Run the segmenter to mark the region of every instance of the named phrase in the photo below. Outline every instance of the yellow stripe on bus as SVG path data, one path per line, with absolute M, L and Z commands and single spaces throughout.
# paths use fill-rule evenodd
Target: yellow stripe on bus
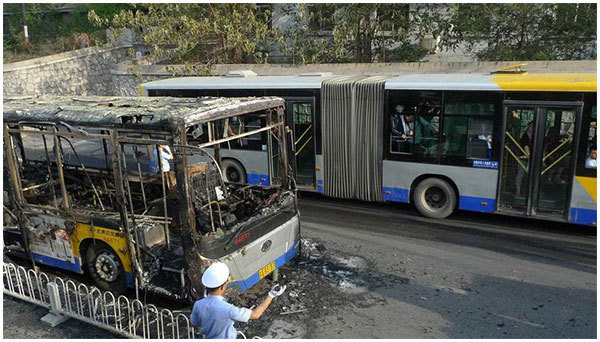
M 523 91 L 556 91 L 579 92 L 596 92 L 597 86 L 597 74 L 585 73 L 577 74 L 573 73 L 555 74 L 534 74 L 526 73 L 524 74 L 502 74 L 493 76 L 492 81 L 496 83 L 502 90 Z
M 578 177 L 580 176 L 576 177 L 577 180 L 591 197 L 592 197 L 595 202 L 597 202 L 597 178 L 591 177 Z

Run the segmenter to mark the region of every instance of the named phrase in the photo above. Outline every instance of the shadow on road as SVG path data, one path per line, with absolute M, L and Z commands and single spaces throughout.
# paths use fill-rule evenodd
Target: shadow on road
M 387 298 L 413 305 L 437 314 L 447 320 L 450 325 L 441 329 L 450 338 L 596 338 L 596 292 L 591 290 L 547 286 L 492 276 L 477 275 L 465 286 L 460 289 L 440 288 L 431 287 L 411 281 L 400 286 L 384 287 L 377 288 L 373 291 Z M 395 275 L 387 274 L 380 277 L 395 279 Z

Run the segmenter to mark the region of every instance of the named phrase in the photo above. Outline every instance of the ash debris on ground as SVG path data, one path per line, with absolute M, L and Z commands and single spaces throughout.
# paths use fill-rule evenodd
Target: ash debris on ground
M 309 320 L 334 313 L 340 308 L 350 305 L 361 307 L 380 304 L 370 296 L 369 289 L 391 286 L 400 283 L 408 284 L 408 279 L 404 278 L 389 279 L 373 270 L 371 262 L 361 257 L 330 250 L 322 243 L 316 240 L 302 238 L 301 253 L 292 263 L 281 268 L 278 283 L 288 285 L 285 293 L 274 300 L 269 308 L 259 320 L 243 324 L 237 323 L 235 327 L 249 338 L 256 336 L 268 338 L 310 338 L 310 327 L 305 325 Z M 247 292 L 229 299 L 233 304 L 244 307 L 251 307 L 260 303 L 265 297 L 273 281 L 269 279 L 264 279 Z

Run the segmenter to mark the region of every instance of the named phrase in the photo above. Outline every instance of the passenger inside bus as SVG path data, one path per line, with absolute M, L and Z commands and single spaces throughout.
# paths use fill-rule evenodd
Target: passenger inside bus
M 161 144 L 154 148 L 152 158 L 150 161 L 150 168 L 151 172 L 156 173 L 160 172 L 162 170 L 163 174 L 165 175 L 167 188 L 171 197 L 175 197 L 176 193 L 175 187 L 176 181 L 175 174 L 171 172 L 170 161 L 173 160 L 173 155 L 169 146 L 164 144 Z M 160 153 L 160 159 L 158 156 Z M 160 168 L 159 165 L 159 160 L 160 162 Z
M 431 110 L 428 110 L 428 105 L 418 106 L 414 106 L 399 104 L 395 106 L 395 112 L 391 116 L 391 151 L 398 153 L 413 153 L 425 155 L 433 154 L 437 154 L 438 134 L 438 130 L 434 123 L 438 118 L 437 114 L 431 114 Z
M 413 141 L 414 135 L 414 111 L 411 107 L 407 108 L 403 105 L 399 104 L 395 106 L 395 113 L 391 116 L 392 138 L 392 151 L 410 153 L 410 145 Z
M 524 189 L 527 185 L 527 180 L 525 180 L 526 173 L 528 172 L 529 166 L 529 161 L 532 149 L 533 137 L 533 129 L 534 121 L 530 121 L 528 125 L 526 130 L 523 134 L 520 139 L 520 145 L 522 148 L 523 154 L 518 157 L 523 160 L 525 167 L 519 167 L 516 174 L 515 183 L 516 188 L 515 195 L 516 197 L 520 197 L 523 192 L 524 194 Z
M 585 166 L 587 168 L 591 168 L 596 169 L 597 167 L 597 162 L 596 158 L 597 153 L 597 149 L 596 145 L 593 145 L 590 149 L 588 156 L 586 159 Z

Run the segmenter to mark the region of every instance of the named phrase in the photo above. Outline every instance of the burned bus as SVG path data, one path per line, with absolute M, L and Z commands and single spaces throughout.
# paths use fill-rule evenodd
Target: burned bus
M 275 97 L 221 98 L 208 97 L 196 98 L 55 97 L 4 98 L 3 122 L 5 182 L 4 229 L 5 253 L 19 254 L 31 262 L 89 275 L 100 289 L 121 293 L 130 288 L 154 291 L 176 298 L 192 300 L 202 295 L 201 275 L 206 267 L 216 261 L 225 262 L 232 272 L 232 291 L 243 292 L 296 256 L 299 250 L 299 217 L 295 187 L 288 164 L 289 135 L 286 131 L 283 100 Z M 221 172 L 220 152 L 236 144 L 243 144 L 258 136 L 267 143 L 261 147 L 269 157 L 265 160 L 271 181 L 269 185 L 229 183 Z

